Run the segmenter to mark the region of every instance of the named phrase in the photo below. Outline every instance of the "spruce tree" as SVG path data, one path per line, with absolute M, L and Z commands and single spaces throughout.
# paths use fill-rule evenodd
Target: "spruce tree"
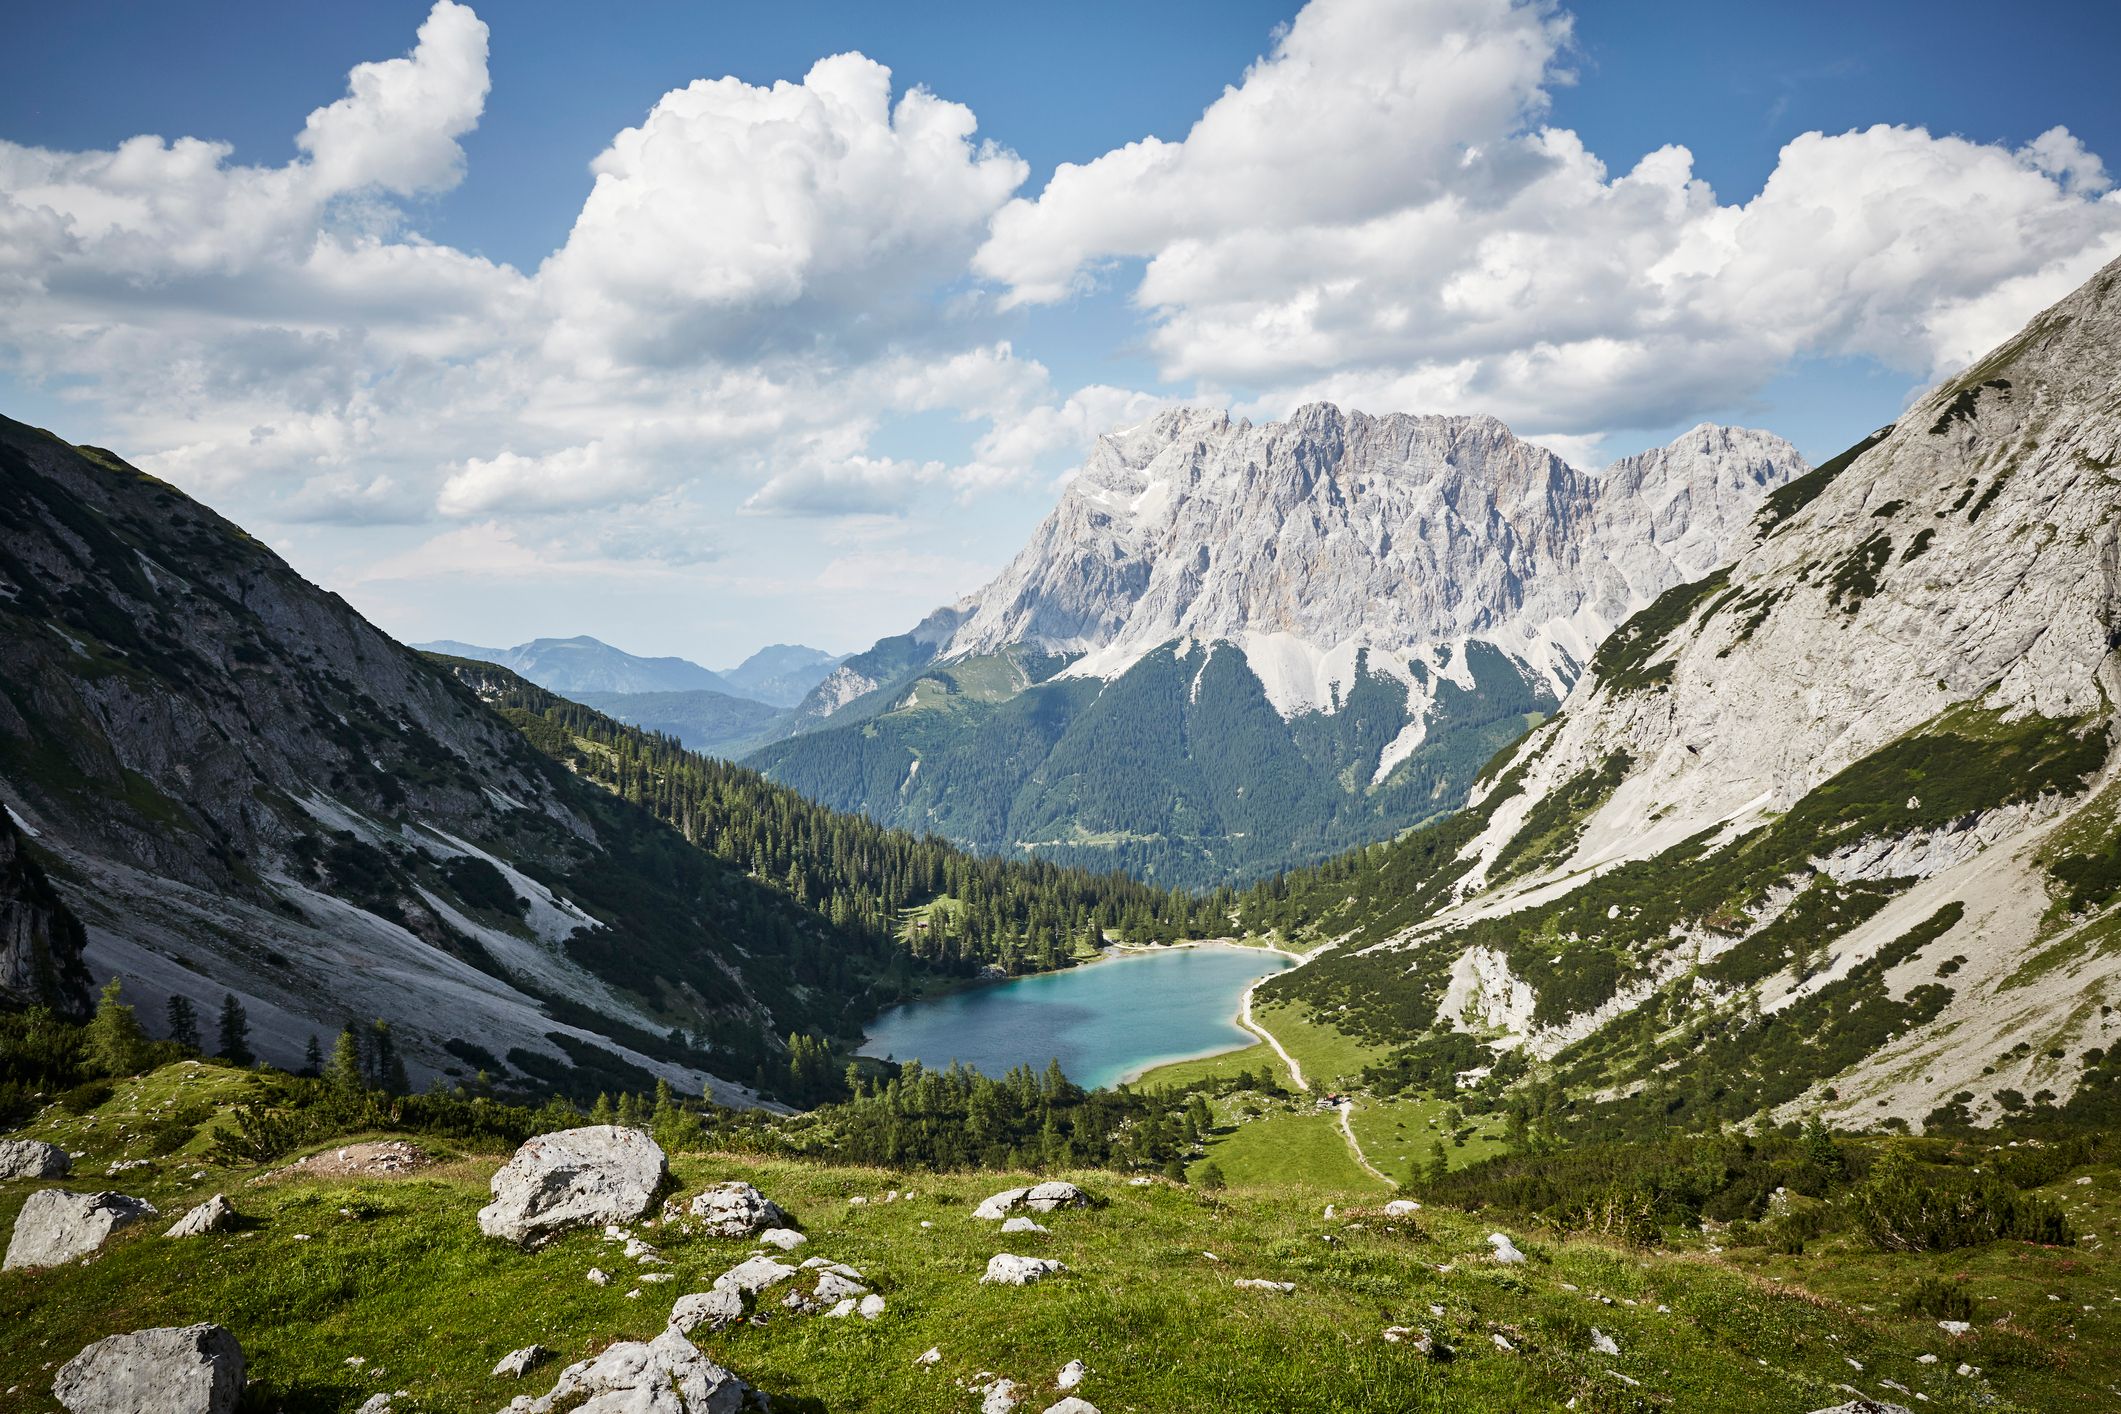
M 219 1015 L 218 1032 L 219 1045 L 218 1056 L 240 1067 L 250 1067 L 257 1059 L 249 1045 L 249 1024 L 246 1011 L 237 997 L 230 992 L 225 994 Z
M 330 1062 L 323 1070 L 323 1077 L 327 1085 L 333 1092 L 344 1095 L 359 1095 L 365 1090 L 364 1069 L 360 1040 L 355 1024 L 347 1022 L 338 1036 Z
M 189 998 L 182 994 L 172 993 L 167 1000 L 167 1019 L 170 1040 L 188 1051 L 199 1052 L 202 1048 L 196 1008 Z
M 323 1059 L 318 1036 L 312 1033 L 306 1042 L 304 1054 L 304 1065 L 301 1074 L 314 1078 L 322 1075 Z
M 147 1067 L 149 1050 L 148 1039 L 139 1024 L 131 1006 L 120 1001 L 122 985 L 120 978 L 113 976 L 102 990 L 97 1009 L 87 1028 L 88 1051 L 91 1062 L 104 1073 L 114 1077 L 135 1075 Z

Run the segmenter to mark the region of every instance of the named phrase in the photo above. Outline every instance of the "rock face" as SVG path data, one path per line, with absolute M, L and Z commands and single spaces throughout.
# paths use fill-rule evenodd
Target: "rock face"
M 785 1228 L 790 1220 L 786 1213 L 750 1183 L 729 1180 L 694 1197 L 685 1209 L 692 1218 L 700 1221 L 709 1235 L 729 1238 L 748 1236 L 770 1228 Z
M 144 1201 L 113 1192 L 83 1194 L 51 1188 L 31 1194 L 18 1215 L 2 1269 L 58 1266 L 99 1249 L 115 1231 L 157 1214 L 155 1208 Z
M 0 1000 L 19 1006 L 45 1005 L 70 1018 L 83 1018 L 90 1009 L 91 978 L 84 962 L 86 934 L 79 920 L 69 911 L 37 862 L 30 855 L 11 808 L 0 802 Z
M 2116 1042 L 2109 1020 L 2081 1003 L 2121 985 L 2121 954 L 2099 944 L 2113 917 L 2112 889 L 2095 884 L 2114 848 L 2115 710 L 2121 679 L 2121 262 L 2113 263 L 1966 371 L 1913 402 L 1900 421 L 1770 497 L 1734 560 L 1669 594 L 1606 640 L 1559 715 L 1498 761 L 1420 886 L 1427 904 L 1383 937 L 1361 932 L 1300 977 L 1264 983 L 1265 995 L 1345 984 L 1421 987 L 1437 1021 L 1549 1058 L 1669 1007 L 1639 1057 L 1557 1075 L 1626 1116 L 1652 1073 L 1695 1074 L 1693 1046 L 1717 1053 L 1720 1119 L 1788 1118 L 1809 1106 L 1842 1126 L 1921 1125 L 1939 1108 L 1958 1122 L 1992 1122 L 2027 1093 L 2070 1102 L 2088 1062 Z
M 0 1140 L 0 1180 L 28 1178 L 57 1178 L 65 1176 L 70 1171 L 71 1161 L 66 1151 L 55 1145 L 43 1141 L 24 1139 Z
M 679 1330 L 667 1329 L 650 1342 L 619 1342 L 595 1357 L 566 1367 L 549 1393 L 539 1398 L 518 1395 L 502 1414 L 636 1414 L 737 1414 L 766 1407 L 763 1397 L 741 1378 L 705 1357 Z
M 236 1222 L 237 1214 L 224 1195 L 216 1194 L 189 1211 L 165 1232 L 165 1237 L 178 1238 L 194 1237 L 227 1230 Z
M 536 1243 L 569 1228 L 631 1221 L 648 1213 L 669 1172 L 663 1151 L 642 1132 L 615 1126 L 591 1126 L 536 1137 L 526 1142 L 491 1181 L 492 1203 L 478 1213 L 480 1228 L 489 1236 L 520 1243 Z
M 233 1335 L 218 1325 L 202 1324 L 180 1328 L 158 1328 L 113 1336 L 90 1345 L 61 1369 L 53 1386 L 54 1397 L 72 1414 L 234 1414 L 245 1385 L 245 1358 Z
M 981 1279 L 982 1284 L 1003 1284 L 1023 1286 L 1037 1283 L 1050 1275 L 1067 1271 L 1066 1265 L 1056 1260 L 1029 1257 L 1003 1253 L 991 1258 Z
M 1709 426 L 1590 475 L 1484 417 L 1368 416 L 1321 404 L 1257 427 L 1218 412 L 1174 411 L 1103 438 L 1027 546 L 997 579 L 948 613 L 960 619 L 932 654 L 841 709 L 824 730 L 764 747 L 751 761 L 814 798 L 908 828 L 935 829 L 991 849 L 1029 849 L 1063 862 L 1147 870 L 1178 884 L 1253 877 L 1329 847 L 1379 840 L 1462 799 L 1479 766 L 1510 738 L 1500 723 L 1556 707 L 1608 632 L 1663 591 L 1710 571 L 1741 544 L 1762 497 L 1808 468 L 1790 445 L 1765 433 Z M 1125 846 L 1084 843 L 1099 834 L 1124 836 Z

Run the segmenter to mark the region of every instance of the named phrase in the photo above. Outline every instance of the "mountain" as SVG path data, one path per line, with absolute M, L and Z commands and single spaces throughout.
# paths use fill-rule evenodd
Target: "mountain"
M 737 757 L 783 736 L 793 713 L 762 701 L 706 690 L 641 693 L 574 692 L 571 698 L 630 725 L 672 736 L 691 749 L 727 757 Z
M 679 657 L 645 658 L 623 652 L 591 636 L 562 639 L 540 638 L 511 648 L 497 649 L 444 640 L 413 646 L 421 651 L 496 663 L 549 690 L 571 696 L 581 693 L 647 693 L 709 691 L 740 697 L 752 697 L 719 674 Z
M 1104 437 L 1020 555 L 979 593 L 839 666 L 798 709 L 798 734 L 760 750 L 753 764 L 818 800 L 987 849 L 1011 849 L 1193 885 L 1241 880 L 1400 831 L 1458 805 L 1480 764 L 1559 703 L 1608 631 L 1664 592 L 1723 561 L 1765 496 L 1807 468 L 1789 444 L 1762 432 L 1708 426 L 1589 475 L 1484 417 L 1367 416 L 1320 404 L 1258 426 L 1220 413 L 1176 411 Z
M 923 975 L 1058 964 L 1091 935 L 1170 936 L 1187 904 L 1129 883 L 980 859 L 826 811 L 727 763 L 712 762 L 544 692 L 497 665 L 425 657 L 396 643 L 215 513 L 105 452 L 0 419 L 0 831 L 0 980 L 10 999 L 85 1006 L 89 977 L 123 976 L 128 998 L 158 1030 L 168 996 L 183 995 L 208 1017 L 232 994 L 248 1012 L 255 1052 L 285 1066 L 346 1023 L 388 1019 L 415 1080 L 483 1071 L 514 1092 L 640 1090 L 665 1077 L 682 1092 L 748 1103 L 754 1076 L 786 1073 L 784 1036 L 854 1040 L 864 1020 Z M 966 907 L 959 927 L 901 939 L 897 916 L 949 889 Z
M 1518 1103 L 1557 1106 L 1546 1116 L 1561 1135 L 1635 1133 L 1819 1112 L 1847 1127 L 1978 1121 L 2073 1104 L 2121 1033 L 2113 1004 L 2121 993 L 2121 779 L 2113 753 L 2121 635 L 2121 263 L 2116 263 L 1871 439 L 1771 495 L 1733 563 L 1666 593 L 1603 644 L 1562 712 L 1488 769 L 1464 814 L 1251 899 L 1253 925 L 1341 941 L 1334 952 L 1261 988 L 1374 1048 L 1380 1083 L 1430 1084 L 1439 1066 L 1519 1080 Z
M 718 674 L 733 692 L 776 707 L 793 708 L 842 661 L 845 655 L 834 655 L 802 645 L 774 644 L 758 650 L 735 668 L 725 669 Z

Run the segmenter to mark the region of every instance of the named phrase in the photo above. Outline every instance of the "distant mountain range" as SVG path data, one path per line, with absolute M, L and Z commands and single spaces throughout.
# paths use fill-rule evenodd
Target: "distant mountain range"
M 1714 568 L 1740 541 L 1763 498 L 1809 468 L 1789 444 L 1765 432 L 1702 425 L 1665 446 L 1586 474 L 1487 417 L 1366 416 L 1319 403 L 1285 421 L 1255 425 L 1218 412 L 1176 411 L 1104 437 L 1023 552 L 985 589 L 833 668 L 796 710 L 795 734 L 759 749 L 751 763 L 815 799 L 985 849 L 1017 851 L 1189 885 L 1238 882 L 1398 832 L 1458 806 L 1483 762 L 1561 702 L 1609 631 L 1666 590 Z
M 738 756 L 785 736 L 798 727 L 795 708 L 843 659 L 803 645 L 775 644 L 761 649 L 734 668 L 714 671 L 679 657 L 640 658 L 587 635 L 565 639 L 541 638 L 509 648 L 490 648 L 447 639 L 412 645 L 419 650 L 505 666 L 535 685 L 606 712 L 620 721 L 673 736 L 690 748 L 723 756 Z

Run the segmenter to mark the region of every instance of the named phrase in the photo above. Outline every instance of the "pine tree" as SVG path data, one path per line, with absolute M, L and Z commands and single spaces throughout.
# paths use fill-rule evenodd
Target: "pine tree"
M 360 1039 L 354 1023 L 348 1021 L 342 1029 L 336 1041 L 330 1063 L 323 1068 L 323 1079 L 330 1090 L 341 1095 L 352 1096 L 361 1094 L 365 1089 L 364 1068 Z
M 246 1011 L 237 997 L 232 992 L 226 993 L 219 1013 L 218 1032 L 218 1056 L 240 1067 L 250 1067 L 257 1059 L 249 1045 L 250 1028 Z
M 313 1078 L 321 1076 L 323 1067 L 323 1059 L 318 1036 L 312 1033 L 306 1042 L 304 1054 L 304 1065 L 301 1074 Z
M 188 1051 L 197 1052 L 202 1049 L 196 1007 L 184 994 L 172 993 L 167 1001 L 167 1017 L 170 1040 Z
M 135 1075 L 148 1065 L 149 1044 L 131 1006 L 120 1001 L 122 985 L 120 978 L 113 976 L 103 989 L 96 1012 L 88 1025 L 86 1037 L 90 1061 L 102 1072 L 113 1077 Z

